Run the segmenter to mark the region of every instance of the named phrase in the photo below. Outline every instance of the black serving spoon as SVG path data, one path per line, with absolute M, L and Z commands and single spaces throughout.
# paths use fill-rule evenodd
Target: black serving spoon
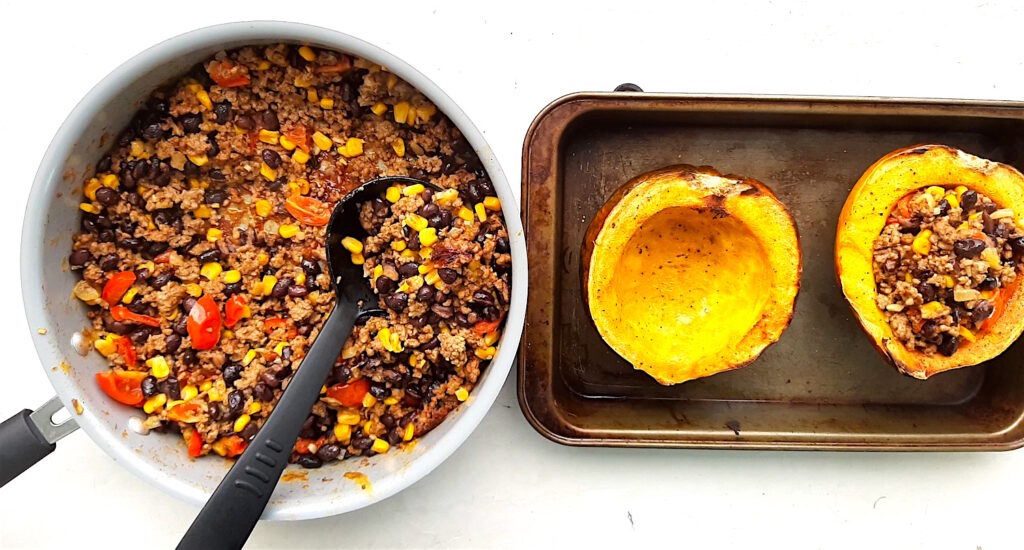
M 431 183 L 405 177 L 396 176 L 375 179 L 365 183 L 343 198 L 334 208 L 326 230 L 326 256 L 332 286 L 336 295 L 335 305 L 270 416 L 211 496 L 178 545 L 178 549 L 221 548 L 242 548 L 263 512 L 289 459 L 303 424 L 320 394 L 321 389 L 357 319 L 384 313 L 377 306 L 377 297 L 364 279 L 362 266 L 353 264 L 350 253 L 340 244 L 345 236 L 361 237 L 367 234 L 358 221 L 360 204 L 383 195 L 389 186 L 420 184 L 435 191 L 440 189 Z

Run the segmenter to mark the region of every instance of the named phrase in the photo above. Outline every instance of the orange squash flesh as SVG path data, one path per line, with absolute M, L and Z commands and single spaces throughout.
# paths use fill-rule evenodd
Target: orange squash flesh
M 1024 175 L 1012 167 L 980 158 L 951 147 L 940 145 L 920 145 L 895 151 L 880 159 L 865 172 L 850 192 L 839 218 L 836 238 L 835 265 L 840 286 L 858 321 L 882 355 L 904 373 L 916 378 L 925 379 L 940 372 L 981 363 L 997 356 L 1013 343 L 1024 330 L 1024 285 L 1013 284 L 1001 289 L 997 306 L 1002 306 L 975 335 L 974 341 L 962 340 L 958 349 L 950 357 L 907 349 L 895 336 L 884 314 L 876 305 L 877 290 L 873 272 L 873 245 L 892 212 L 909 193 L 930 186 L 962 185 L 992 199 L 999 207 L 1012 209 L 1018 227 L 1024 219 Z
M 631 179 L 609 199 L 588 228 L 583 251 L 583 290 L 595 327 L 607 343 L 625 359 L 663 384 L 675 384 L 744 366 L 779 338 L 791 319 L 801 268 L 797 232 L 789 215 L 767 187 L 753 179 L 724 176 L 707 167 L 674 166 Z

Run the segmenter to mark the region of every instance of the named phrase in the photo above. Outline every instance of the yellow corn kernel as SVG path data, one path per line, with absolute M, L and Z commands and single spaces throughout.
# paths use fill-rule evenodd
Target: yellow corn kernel
M 207 232 L 206 237 L 209 242 L 215 242 L 220 239 L 223 235 L 223 231 L 218 228 L 209 228 Z
M 267 60 L 262 60 L 257 63 L 257 65 L 255 68 L 256 71 L 264 71 L 268 70 L 271 66 L 271 63 Z
M 387 111 L 387 107 L 383 102 L 378 102 L 371 107 L 371 111 L 377 116 L 381 116 Z
M 278 281 L 277 277 L 273 275 L 266 275 L 262 278 L 263 294 L 266 295 L 270 295 L 274 287 Z
M 931 246 L 930 239 L 932 235 L 932 231 L 928 229 L 924 229 L 915 237 L 912 243 L 912 250 L 921 255 L 927 255 L 930 251 Z
M 187 293 L 191 296 L 198 298 L 203 294 L 203 288 L 198 284 L 194 283 L 190 283 L 185 285 L 185 289 Z
M 905 274 L 904 278 L 906 282 L 911 283 L 913 282 L 913 278 L 911 274 L 909 272 Z
M 416 231 L 420 231 L 426 228 L 429 224 L 427 220 L 423 217 L 414 213 L 410 214 L 405 218 L 404 223 L 411 228 Z
M 955 187 L 955 193 L 958 200 L 963 198 L 962 197 L 963 193 L 967 191 L 969 189 L 965 186 L 961 185 Z
M 419 235 L 420 241 L 423 246 L 430 246 L 437 242 L 438 240 L 436 229 L 431 227 L 427 227 L 419 231 Z
M 383 327 L 378 331 L 377 338 L 380 343 L 386 350 L 390 351 L 391 339 L 391 330 L 387 327 Z
M 258 413 L 262 410 L 262 406 L 261 403 L 255 401 L 250 405 L 249 410 L 249 414 L 254 414 Z
M 188 159 L 194 164 L 201 167 L 208 163 L 209 160 L 207 154 L 203 154 L 199 155 L 188 155 Z
M 483 342 L 485 346 L 492 346 L 498 341 L 499 337 L 499 333 L 496 331 L 492 331 L 484 334 Z
M 345 444 L 348 443 L 351 437 L 351 427 L 348 425 L 339 423 L 334 426 L 334 434 L 339 443 Z
M 315 131 L 312 137 L 314 143 L 317 147 L 323 151 L 329 151 L 334 145 L 332 140 L 326 135 L 321 132 Z
M 363 140 L 358 138 L 348 138 L 344 146 L 338 148 L 338 152 L 344 156 L 349 158 L 358 156 L 363 153 Z
M 102 186 L 98 178 L 90 178 L 84 185 L 83 190 L 86 197 L 91 201 L 96 201 L 96 191 Z
M 316 56 L 315 52 L 311 48 L 307 46 L 301 46 L 298 51 L 299 55 L 304 59 L 309 62 L 315 61 Z
M 374 439 L 371 449 L 378 454 L 382 454 L 387 452 L 390 448 L 390 444 L 386 440 L 382 439 Z
M 475 271 L 479 269 L 480 269 L 481 265 L 480 261 L 475 259 L 469 263 L 468 266 L 471 270 Z
M 480 222 L 482 222 L 486 220 L 487 213 L 483 203 L 478 203 L 474 206 L 474 210 Z
M 193 211 L 193 216 L 198 219 L 209 219 L 212 215 L 212 210 L 209 206 L 205 205 L 201 205 Z
M 317 91 L 314 87 L 307 90 L 307 98 L 310 103 L 319 103 L 319 96 Z
M 408 279 L 408 285 L 412 291 L 417 291 L 423 286 L 424 282 L 424 278 L 420 275 L 416 275 Z
M 415 428 L 413 423 L 409 423 L 406 427 L 402 439 L 407 442 L 412 440 L 415 434 Z
M 398 286 L 398 291 L 404 293 L 408 293 L 412 290 L 410 284 L 407 282 L 403 282 Z
M 334 100 L 331 98 L 321 98 L 319 102 L 321 108 L 325 110 L 332 110 L 334 107 Z
M 197 386 L 189 384 L 181 389 L 181 399 L 186 401 L 190 400 L 194 398 L 198 395 L 198 391 Z
M 84 203 L 80 203 L 79 207 L 82 211 L 95 214 L 100 212 L 102 209 L 90 203 Z
M 404 140 L 402 138 L 398 138 L 391 143 L 392 147 L 396 154 L 400 157 L 404 157 L 406 152 Z
M 291 238 L 297 235 L 300 229 L 298 225 L 290 224 L 284 224 L 279 226 L 279 235 L 284 238 Z
M 457 399 L 461 402 L 463 402 L 467 400 L 469 396 L 469 392 L 463 387 L 461 387 L 456 390 L 455 395 Z
M 960 203 L 958 199 L 955 194 L 949 194 L 945 196 L 945 199 L 949 204 L 952 209 L 956 209 L 960 207 Z
M 980 292 L 982 298 L 986 300 L 990 300 L 995 297 L 997 291 L 993 290 L 985 290 Z
M 373 395 L 368 393 L 364 395 L 362 402 L 363 407 L 367 408 L 371 407 L 376 404 L 377 400 Z
M 162 392 L 147 399 L 144 404 L 143 409 L 146 414 L 152 414 L 157 411 L 167 403 L 167 396 Z
M 213 107 L 212 101 L 208 93 L 204 90 L 200 90 L 195 94 L 200 103 L 207 109 L 212 109 Z
M 401 189 L 397 186 L 391 186 L 386 190 L 385 197 L 388 201 L 392 203 L 396 203 L 401 197 Z
M 416 253 L 411 250 L 407 249 L 401 252 L 400 257 L 406 259 L 413 259 L 416 257 Z
M 395 353 L 399 353 L 405 350 L 401 340 L 400 336 L 396 333 L 392 333 L 390 339 L 391 348 Z
M 362 265 L 366 262 L 364 256 L 360 253 L 351 254 L 351 260 L 354 265 Z
M 266 252 L 261 252 L 257 254 L 257 261 L 260 266 L 264 266 L 268 264 L 269 260 L 269 256 Z
M 433 104 L 430 104 L 417 107 L 417 114 L 420 119 L 425 122 L 430 120 L 430 119 L 436 112 L 436 108 Z
M 153 376 L 158 379 L 165 379 L 170 373 L 169 365 L 163 356 L 156 356 L 146 360 L 145 365 L 149 367 Z
M 373 274 L 373 278 L 375 279 L 383 275 L 383 269 L 381 265 L 378 265 L 374 267 Z
M 363 245 L 360 240 L 356 239 L 352 237 L 344 237 L 341 242 L 343 247 L 350 252 L 354 254 L 363 252 Z
M 237 270 L 234 269 L 223 272 L 223 279 L 226 284 L 238 283 L 241 279 L 241 273 Z
M 433 270 L 425 275 L 424 278 L 425 283 L 434 286 L 436 286 L 441 279 L 439 274 L 437 270 Z
M 969 342 L 974 342 L 976 338 L 973 332 L 963 326 L 960 326 L 959 335 Z
M 946 191 L 944 188 L 937 186 L 930 186 L 925 189 L 925 192 L 932 196 L 937 203 L 942 198 Z
M 486 360 L 490 359 L 494 357 L 496 351 L 493 346 L 488 346 L 488 347 L 475 350 L 475 354 L 478 358 Z
M 422 184 L 418 184 L 418 183 L 407 186 L 402 190 L 402 194 L 406 196 L 414 196 L 419 194 L 423 192 L 425 188 Z
M 122 303 L 128 304 L 132 302 L 132 301 L 138 293 L 138 289 L 133 287 L 125 293 L 122 299 Z
M 471 222 L 474 220 L 474 216 L 473 211 L 469 210 L 467 207 L 463 206 L 459 210 L 457 214 L 459 218 L 463 219 L 467 222 Z
M 407 119 L 410 108 L 410 103 L 403 101 L 394 105 L 394 118 L 395 122 L 400 123 L 405 123 Z
M 493 196 L 485 197 L 483 202 L 483 206 L 488 210 L 493 211 L 501 211 L 501 203 L 499 198 Z
M 429 262 L 425 262 L 418 266 L 418 273 L 421 275 L 425 275 L 435 270 L 434 266 Z
M 205 380 L 199 387 L 199 391 L 203 392 L 207 392 L 212 388 L 213 384 L 213 382 L 209 380 Z
M 446 189 L 446 190 L 439 192 L 434 195 L 434 201 L 442 206 L 446 206 L 452 203 L 458 196 L 457 190 L 453 189 Z
M 956 230 L 958 231 L 962 231 L 970 229 L 969 228 L 969 226 L 967 222 L 962 222 L 961 224 L 957 226 Z
M 220 263 L 216 262 L 208 262 L 201 266 L 200 274 L 204 277 L 211 281 L 215 279 L 222 273 L 223 269 Z
M 296 148 L 291 156 L 291 160 L 299 164 L 305 164 L 310 160 L 310 155 L 304 151 L 300 149 Z
M 277 179 L 277 171 L 269 166 L 264 161 L 261 165 L 260 173 L 265 179 L 269 181 L 273 181 Z
M 119 177 L 115 174 L 105 174 L 100 180 L 102 185 L 109 188 L 113 189 L 117 189 L 119 186 Z
M 233 331 L 228 329 L 229 330 L 224 330 L 222 333 L 222 339 L 227 340 L 233 338 L 234 334 L 234 332 Z
M 367 420 L 363 425 L 363 433 L 365 434 L 369 434 L 373 431 L 374 427 L 374 422 L 371 420 Z
M 306 284 L 306 276 L 305 272 L 301 271 L 299 271 L 295 277 L 295 284 L 302 285 Z
M 280 136 L 280 132 L 265 129 L 261 129 L 258 133 L 258 137 L 259 141 L 269 144 L 274 145 L 278 144 Z
M 169 400 L 165 408 L 170 409 L 180 404 L 184 403 L 184 400 L 177 399 L 179 400 Z
M 989 263 L 990 267 L 993 269 L 1001 269 L 1001 261 L 1000 256 L 998 252 L 995 248 L 989 247 L 982 251 L 981 256 L 982 259 Z
M 301 74 L 296 76 L 294 80 L 294 85 L 299 88 L 305 88 L 309 87 L 312 83 L 307 75 Z
M 399 253 L 407 249 L 407 243 L 403 240 L 396 240 L 398 241 L 393 241 L 390 245 L 391 248 Z
M 292 141 L 285 135 L 281 135 L 279 138 L 279 145 L 286 150 L 291 151 L 295 149 L 297 145 Z
M 255 203 L 255 208 L 256 212 L 259 216 L 264 217 L 269 216 L 273 209 L 273 204 L 269 200 L 263 199 L 258 199 Z
M 397 399 L 393 397 L 389 397 L 384 400 L 384 404 L 388 406 L 390 406 L 394 405 L 398 403 L 398 399 Z
M 236 420 L 234 424 L 234 430 L 236 433 L 240 432 L 250 423 L 251 419 L 249 414 L 241 414 Z
M 943 281 L 945 286 L 948 288 L 953 288 L 955 285 L 955 281 L 953 277 L 949 275 L 944 275 Z
M 130 154 L 134 157 L 142 159 L 148 159 L 150 156 L 145 145 L 142 141 L 136 140 L 130 143 Z
M 287 342 L 280 342 L 274 346 L 274 353 L 278 354 L 276 355 L 281 355 L 283 351 L 287 346 Z
M 346 408 L 341 410 L 337 413 L 337 423 L 350 426 L 358 424 L 361 418 L 359 412 L 355 410 Z
M 248 366 L 255 359 L 257 354 L 255 350 L 252 349 L 248 350 L 243 358 L 242 363 L 243 366 Z
M 105 357 L 108 357 L 116 352 L 115 336 L 112 334 L 106 334 L 103 338 L 99 338 L 94 341 L 94 347 L 99 353 Z
M 946 306 L 940 302 L 934 301 L 923 304 L 920 307 L 920 311 L 922 318 L 929 319 L 933 319 L 942 315 L 946 311 Z
M 979 212 L 974 212 L 968 216 L 968 221 L 973 221 L 981 218 L 983 213 Z
M 405 122 L 409 125 L 414 125 L 417 119 L 416 111 L 416 107 L 411 106 L 407 115 Z
M 219 402 L 224 400 L 225 396 L 225 389 L 222 384 L 218 385 L 215 385 L 208 390 L 207 395 L 207 399 L 212 402 Z

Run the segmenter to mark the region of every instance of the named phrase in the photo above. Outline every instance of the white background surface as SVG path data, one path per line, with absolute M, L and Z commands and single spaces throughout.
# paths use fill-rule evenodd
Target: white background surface
M 41 404 L 53 394 L 36 359 L 21 308 L 16 262 L 23 207 L 38 162 L 61 121 L 85 92 L 115 66 L 157 41 L 204 25 L 242 19 L 287 19 L 317 24 L 360 36 L 405 59 L 439 84 L 484 132 L 518 193 L 522 138 L 535 113 L 556 97 L 579 90 L 608 90 L 623 81 L 634 81 L 649 91 L 913 96 L 1024 99 L 1022 11 L 1011 2 L 839 2 L 770 2 L 755 6 L 709 1 L 660 5 L 636 1 L 557 7 L 554 2 L 474 2 L 466 5 L 367 1 L 210 3 L 142 3 L 103 7 L 98 3 L 0 2 L 0 46 L 5 74 L 0 87 L 0 149 L 5 167 L 0 185 L 0 260 L 8 264 L 0 273 L 4 314 L 0 321 L 0 418 Z M 648 545 L 696 547 L 821 548 L 1020 548 L 1021 493 L 1024 489 L 1024 451 L 999 454 L 867 454 L 573 449 L 552 444 L 531 430 L 518 409 L 513 373 L 491 412 L 467 443 L 431 475 L 400 495 L 350 515 L 306 522 L 259 524 L 250 547 L 612 547 Z M 119 468 L 80 431 L 59 443 L 57 452 L 0 491 L 0 547 L 157 548 L 173 546 L 198 510 L 170 498 Z

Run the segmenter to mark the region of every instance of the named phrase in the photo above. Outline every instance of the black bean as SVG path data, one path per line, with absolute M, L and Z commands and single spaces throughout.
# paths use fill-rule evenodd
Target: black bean
M 398 292 L 387 295 L 383 298 L 384 303 L 391 309 L 397 312 L 401 311 L 408 305 L 408 294 L 400 292 Z
M 421 243 L 418 232 L 413 232 L 411 236 L 407 240 L 407 248 L 410 250 L 417 251 L 421 249 Z
M 89 250 L 85 248 L 73 250 L 69 257 L 69 264 L 73 267 L 80 267 L 84 265 L 88 262 L 93 259 L 93 257 Z
M 487 306 L 483 312 L 484 317 L 489 321 L 493 322 L 501 318 L 501 313 L 499 309 L 493 306 Z
M 235 381 L 239 380 L 244 369 L 240 364 L 234 363 L 229 363 L 222 369 L 222 374 L 226 387 L 231 388 Z
M 416 328 L 422 328 L 427 325 L 428 321 L 428 317 L 426 315 L 422 315 L 417 317 L 410 317 L 410 323 Z
M 377 278 L 375 283 L 375 287 L 377 291 L 380 295 L 385 295 L 389 294 L 394 291 L 396 287 L 396 283 L 390 279 L 385 276 L 381 276 Z
M 453 308 L 449 306 L 444 305 L 435 303 L 430 308 L 432 312 L 436 314 L 443 319 L 450 319 L 455 313 Z
M 147 140 L 152 141 L 160 140 L 164 134 L 164 130 L 161 123 L 157 122 L 149 125 L 144 128 L 142 132 L 142 137 Z
M 415 262 L 408 262 L 400 265 L 397 270 L 399 274 L 403 277 L 412 277 L 418 275 L 419 271 L 418 272 L 419 265 Z
M 166 352 L 171 354 L 175 353 L 179 349 L 182 342 L 182 338 L 177 334 L 172 333 L 164 337 L 165 348 Z
M 1013 251 L 1014 255 L 1019 255 L 1024 254 L 1024 236 L 1011 237 L 1013 238 L 1008 239 L 1008 243 Z
M 264 128 L 271 131 L 276 131 L 280 130 L 280 125 L 277 113 L 269 109 L 261 114 L 261 121 Z
M 298 465 L 304 468 L 309 469 L 316 469 L 321 467 L 323 463 L 320 458 L 312 455 L 300 455 L 296 461 Z
M 204 202 L 207 204 L 223 204 L 227 202 L 228 194 L 225 189 L 215 189 L 207 191 L 204 195 Z
M 83 215 L 80 222 L 80 226 L 82 230 L 87 233 L 94 233 L 97 231 L 96 218 L 95 216 L 86 214 L 88 215 Z
M 259 430 L 259 428 L 256 423 L 250 421 L 242 431 L 240 435 L 246 441 L 251 442 L 255 437 Z
M 986 243 L 979 239 L 961 239 L 954 242 L 953 249 L 956 256 L 963 258 L 975 258 L 980 255 L 982 251 L 986 248 Z
M 945 303 L 950 307 L 950 313 L 952 321 L 952 325 L 957 325 L 962 317 L 960 308 L 958 304 L 953 300 L 952 293 L 946 297 Z
M 476 303 L 481 304 L 489 305 L 493 304 L 493 298 L 491 294 L 487 292 L 481 290 L 473 291 L 472 297 L 472 301 Z
M 438 269 L 438 274 L 442 281 L 447 284 L 453 284 L 458 280 L 459 276 L 458 272 L 450 268 L 443 267 Z
M 378 399 L 383 399 L 388 393 L 385 386 L 376 383 L 372 383 L 369 389 L 369 393 L 374 397 Z
M 440 209 L 438 205 L 432 202 L 428 202 L 421 207 L 419 211 L 420 215 L 425 218 L 429 218 L 435 215 L 439 214 Z
M 426 304 L 432 303 L 434 296 L 434 291 L 432 286 L 424 284 L 417 292 L 416 297 L 419 302 Z
M 397 427 L 390 429 L 387 433 L 387 439 L 391 445 L 396 445 L 402 442 L 404 433 L 402 429 Z
M 103 157 L 97 162 L 96 167 L 96 173 L 102 173 L 109 172 L 112 167 L 112 158 L 108 155 Z
M 222 182 L 227 180 L 226 175 L 219 169 L 212 169 L 208 174 L 208 176 L 211 181 L 215 181 Z
M 510 253 L 510 244 L 508 238 L 503 236 L 497 238 L 495 245 L 495 251 L 499 253 Z
M 152 397 L 158 393 L 157 381 L 155 377 L 150 375 L 144 378 L 141 383 L 141 388 L 143 393 L 145 397 Z
M 938 346 L 938 351 L 943 355 L 948 357 L 953 355 L 956 351 L 958 347 L 958 336 L 947 333 L 943 335 L 941 343 Z M 943 204 L 948 204 L 944 200 Z
M 425 351 L 428 351 L 436 348 L 440 345 L 438 336 L 434 336 L 420 347 Z
M 142 255 L 147 259 L 152 259 L 166 251 L 169 247 L 168 243 L 161 241 L 155 241 L 148 244 Z
M 109 229 L 115 226 L 108 216 L 103 214 L 99 214 L 95 218 L 97 226 L 102 229 Z
M 308 289 L 303 285 L 296 285 L 289 286 L 287 291 L 289 296 L 298 298 L 306 296 L 308 293 Z
M 996 223 L 995 220 L 992 219 L 987 211 L 983 211 L 982 215 L 983 227 L 983 232 L 989 235 L 993 235 Z
M 243 289 L 242 281 L 236 281 L 238 282 L 224 284 L 223 293 L 228 296 L 240 293 Z
M 1000 281 L 996 278 L 989 276 L 987 276 L 982 282 L 978 284 L 978 290 L 993 290 L 1000 287 Z
M 99 266 L 102 270 L 107 271 L 112 271 L 117 269 L 119 261 L 119 257 L 115 254 L 108 254 L 101 257 L 99 261 Z
M 374 212 L 376 216 L 382 217 L 387 215 L 389 208 L 387 203 L 383 200 L 378 197 L 373 200 L 372 204 Z
M 274 286 L 270 295 L 275 298 L 282 298 L 289 294 L 289 289 L 294 283 L 293 279 L 288 278 L 284 278 L 286 279 L 279 280 Z
M 174 323 L 172 327 L 173 332 L 181 336 L 188 336 L 187 327 L 187 314 L 185 315 L 180 315 L 178 319 Z
M 198 364 L 199 359 L 196 350 L 192 349 L 186 349 L 179 354 L 183 363 L 190 366 L 194 366 Z
M 97 239 L 101 242 L 113 242 L 116 240 L 116 236 L 115 232 L 109 229 L 102 229 L 97 235 Z
M 351 445 L 357 449 L 364 451 L 368 449 L 372 446 L 373 441 L 370 437 L 364 436 L 358 436 L 351 439 Z
M 180 123 L 185 134 L 190 134 L 199 132 L 202 121 L 202 115 L 197 113 L 190 113 L 182 116 Z
M 241 391 L 232 391 L 228 394 L 227 399 L 228 410 L 231 414 L 231 415 L 236 417 L 242 413 L 244 409 L 245 399 Z M 229 388 L 230 384 L 228 384 Z
M 994 313 L 994 305 L 987 300 L 980 300 L 971 312 L 971 318 L 976 325 L 980 324 L 989 318 Z
M 977 205 L 978 201 L 978 195 L 976 191 L 972 190 L 967 190 L 961 195 L 960 202 L 961 209 L 965 212 L 969 212 Z
M 260 374 L 260 380 L 269 387 L 275 389 L 280 386 L 280 380 L 270 372 L 266 371 Z
M 231 105 L 229 101 L 223 101 L 215 105 L 214 108 L 215 119 L 217 123 L 222 124 L 226 123 L 230 119 L 231 111 Z
M 449 227 L 453 224 L 454 218 L 450 211 L 446 209 L 442 209 L 439 214 L 440 218 L 439 226 L 440 228 Z
M 268 402 L 273 400 L 274 396 L 273 390 L 263 382 L 258 382 L 253 388 L 253 397 L 261 401 Z
M 471 327 L 474 323 L 467 314 L 460 313 L 455 313 L 455 321 L 459 326 L 466 327 Z
M 213 158 L 217 157 L 220 153 L 221 149 L 219 143 L 217 139 L 217 132 L 212 132 L 207 135 L 209 145 L 207 151 L 207 155 L 209 158 Z
M 169 400 L 176 400 L 181 398 L 180 387 L 178 379 L 173 374 L 159 384 L 163 394 L 166 393 Z
M 197 302 L 196 298 L 192 296 L 185 296 L 182 301 L 182 307 L 185 315 L 188 315 L 195 306 Z
M 276 169 L 280 167 L 281 163 L 281 158 L 279 154 L 275 151 L 271 149 L 264 149 L 261 154 L 261 157 L 264 163 L 265 163 L 270 167 Z
M 255 127 L 255 122 L 252 116 L 243 114 L 236 117 L 235 121 L 235 125 L 244 130 L 253 130 Z
M 301 267 L 306 274 L 314 277 L 320 273 L 321 269 L 319 263 L 313 260 L 303 258 L 300 263 Z
M 936 216 L 945 216 L 950 212 L 951 206 L 947 200 L 943 200 L 938 204 L 937 209 Z
M 336 444 L 326 444 L 319 448 L 316 454 L 317 457 L 324 462 L 328 462 L 337 459 L 341 452 L 341 447 Z
M 134 313 L 145 314 L 151 314 L 150 309 L 147 304 L 140 300 L 136 300 L 127 305 L 127 308 Z

